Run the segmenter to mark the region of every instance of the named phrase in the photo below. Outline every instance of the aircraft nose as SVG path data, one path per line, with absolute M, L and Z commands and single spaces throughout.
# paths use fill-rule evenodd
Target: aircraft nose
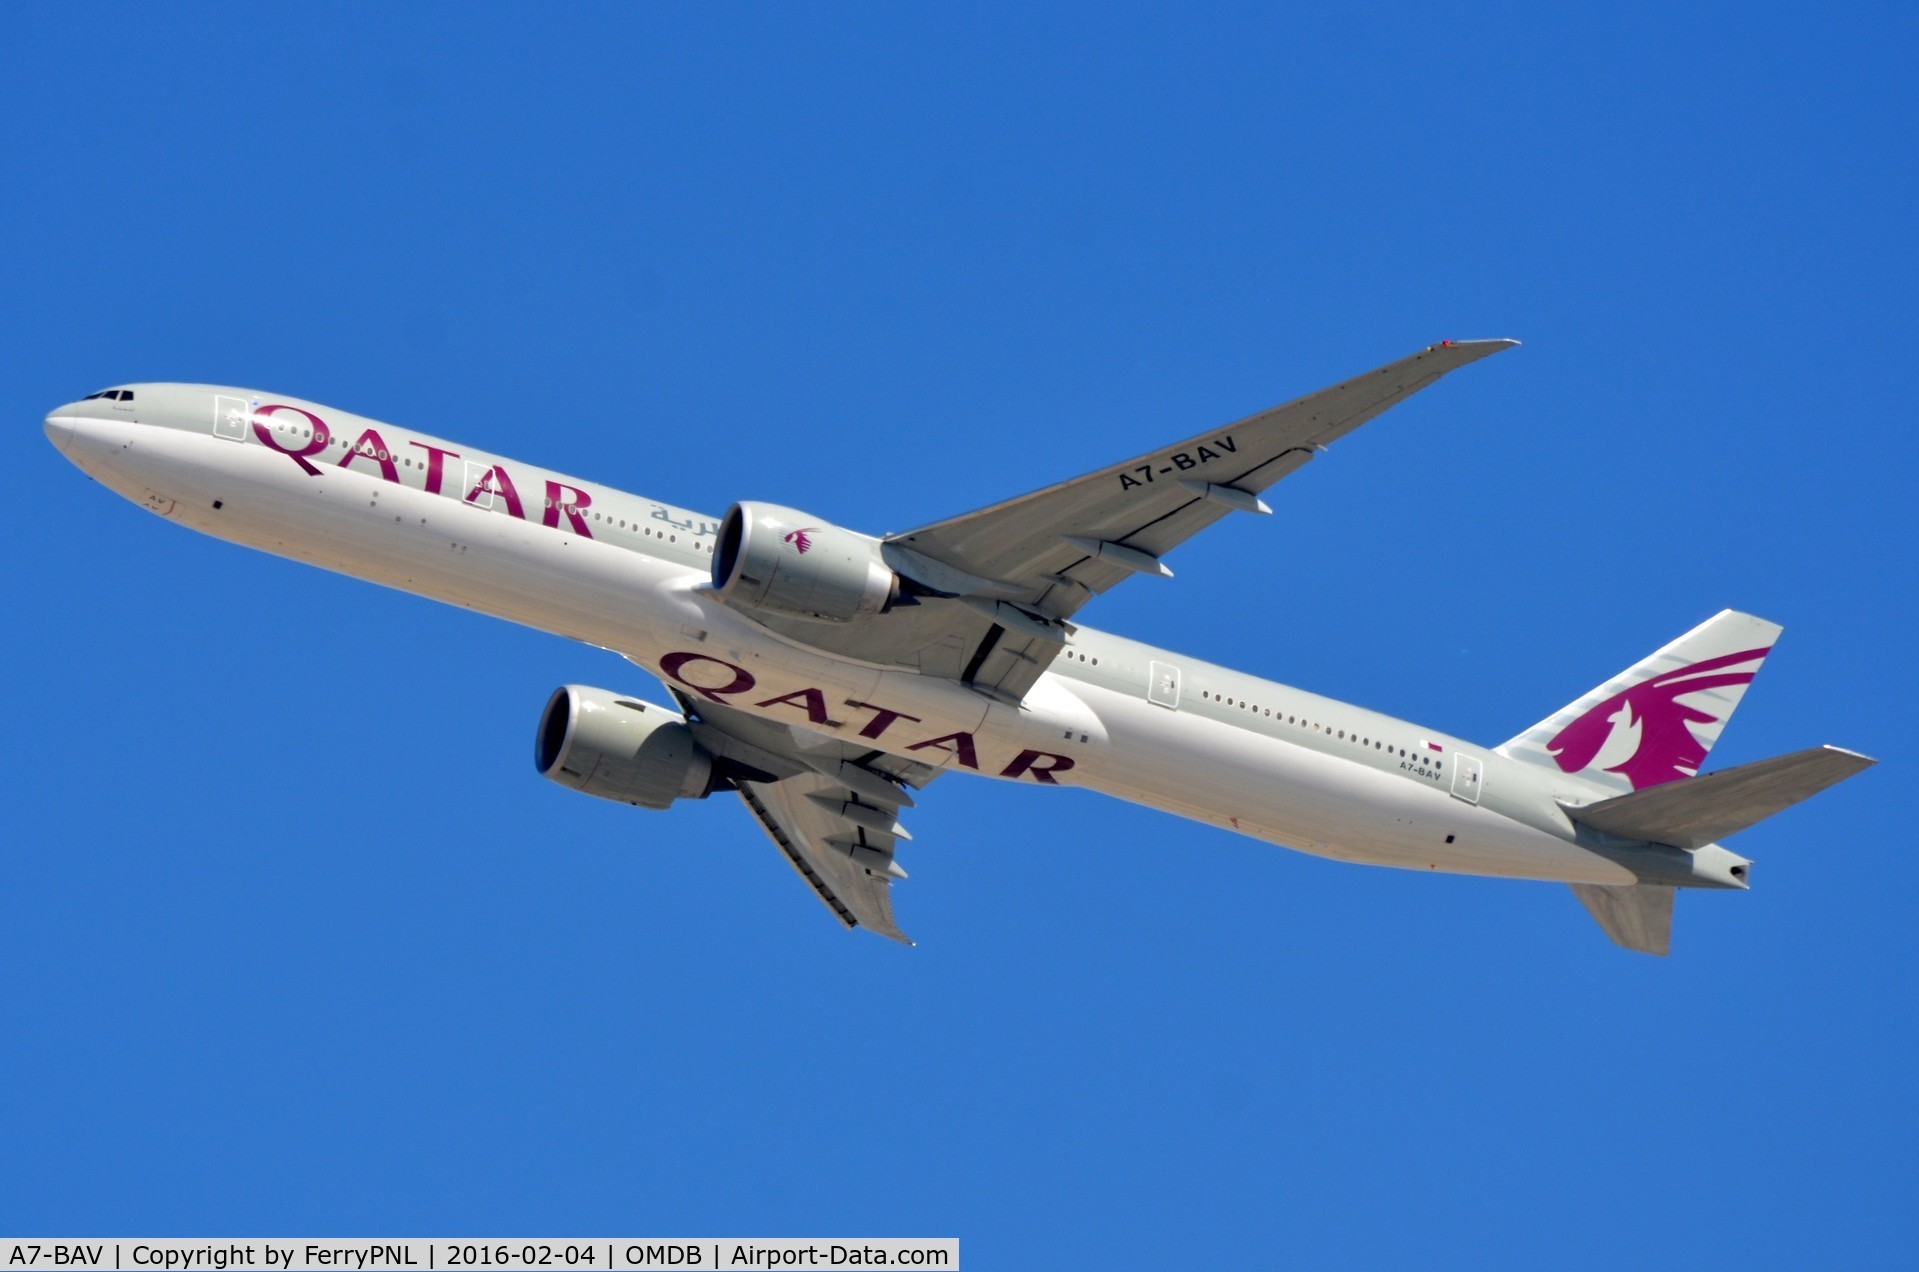
M 44 427 L 47 435 L 58 450 L 65 454 L 74 434 L 74 425 L 72 416 L 66 413 L 69 408 L 61 407 L 45 416 Z

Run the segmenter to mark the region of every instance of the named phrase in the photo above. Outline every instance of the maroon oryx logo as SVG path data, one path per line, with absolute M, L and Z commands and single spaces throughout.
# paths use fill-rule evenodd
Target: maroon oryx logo
M 1749 684 L 1769 647 L 1733 653 L 1655 675 L 1603 700 L 1574 720 L 1545 744 L 1563 772 L 1576 773 L 1590 767 L 1615 737 L 1634 746 L 1629 756 L 1603 770 L 1624 775 L 1637 790 L 1697 774 L 1709 747 L 1700 743 L 1691 726 L 1717 724 L 1724 718 L 1679 701 L 1681 696 L 1724 687 Z M 1756 664 L 1748 670 L 1726 670 L 1748 663 Z
M 782 537 L 783 541 L 793 546 L 799 554 L 805 554 L 812 545 L 811 532 L 816 531 L 818 527 L 808 527 L 793 530 Z

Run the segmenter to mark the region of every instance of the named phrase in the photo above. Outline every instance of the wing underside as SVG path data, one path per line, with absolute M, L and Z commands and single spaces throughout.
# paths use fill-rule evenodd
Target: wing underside
M 890 891 L 893 880 L 907 877 L 894 858 L 897 845 L 909 837 L 899 822 L 900 810 L 913 804 L 912 791 L 938 776 L 937 769 L 766 720 L 674 691 L 698 742 L 722 764 L 747 808 L 795 871 L 845 927 L 867 927 L 891 939 L 912 944 L 894 921 Z
M 863 926 L 891 939 L 912 944 L 895 922 L 890 896 L 892 879 L 906 877 L 893 858 L 894 838 L 836 816 L 833 810 L 851 796 L 822 775 L 807 775 L 769 784 L 741 783 L 738 790 L 743 801 L 788 862 L 842 924 L 849 928 Z M 893 820 L 882 807 L 877 809 L 881 816 Z

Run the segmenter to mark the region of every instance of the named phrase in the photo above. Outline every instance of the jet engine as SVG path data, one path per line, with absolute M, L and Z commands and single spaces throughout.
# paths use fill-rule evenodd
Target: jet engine
M 683 717 L 662 708 L 587 686 L 567 685 L 556 690 L 543 711 L 536 737 L 535 767 L 547 778 L 592 796 L 660 810 L 681 798 L 703 798 L 726 784 L 716 772 L 713 757 L 697 744 Z
M 878 540 L 827 524 L 792 509 L 756 502 L 735 503 L 725 515 L 712 559 L 713 588 L 725 603 L 736 608 L 768 611 L 791 617 L 837 623 L 847 623 L 859 615 L 885 612 L 900 595 L 901 580 L 882 560 Z

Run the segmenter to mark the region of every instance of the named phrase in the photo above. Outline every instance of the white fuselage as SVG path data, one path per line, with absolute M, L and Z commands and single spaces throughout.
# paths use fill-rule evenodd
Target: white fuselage
M 1396 719 L 1083 627 L 1016 708 L 992 700 L 953 680 L 857 663 L 798 644 L 720 602 L 710 589 L 710 560 L 719 520 L 307 402 L 208 385 L 132 385 L 132 401 L 82 401 L 49 416 L 48 433 L 70 460 L 109 487 L 163 516 L 214 536 L 504 618 L 618 652 L 686 693 L 950 770 L 1090 789 L 1319 855 L 1418 869 L 1591 883 L 1633 883 L 1630 870 L 1582 847 L 1557 800 L 1592 796 L 1575 782 Z

